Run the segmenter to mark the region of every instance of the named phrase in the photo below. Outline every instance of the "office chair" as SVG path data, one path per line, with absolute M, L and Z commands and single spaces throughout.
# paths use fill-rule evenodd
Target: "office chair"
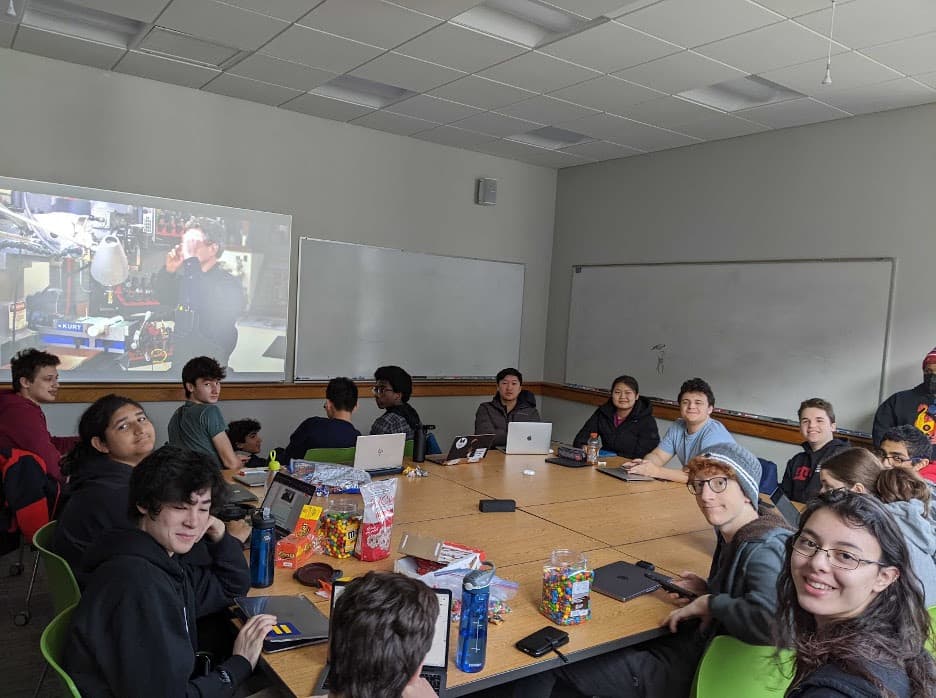
M 348 464 L 353 463 L 356 451 L 355 447 L 348 447 L 344 448 L 317 448 L 307 450 L 304 457 L 305 460 L 330 463 Z
M 691 694 L 692 698 L 722 698 L 726 696 L 743 696 L 747 698 L 782 698 L 792 680 L 794 653 L 785 649 L 780 655 L 782 666 L 778 666 L 774 647 L 750 645 L 730 636 L 720 635 L 714 638 L 707 648 L 697 669 Z
M 71 678 L 64 670 L 61 665 L 61 660 L 64 652 L 64 648 L 70 626 L 72 616 L 77 604 L 68 607 L 60 612 L 45 628 L 40 639 L 40 649 L 47 663 L 43 673 L 43 679 L 49 666 L 56 672 L 64 684 L 70 695 L 75 698 L 81 698 L 81 695 Z M 41 679 L 33 698 L 38 696 L 42 683 Z

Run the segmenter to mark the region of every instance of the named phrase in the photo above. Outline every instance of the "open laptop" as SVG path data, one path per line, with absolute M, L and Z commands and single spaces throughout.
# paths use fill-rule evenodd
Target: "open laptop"
M 448 452 L 444 454 L 427 455 L 425 460 L 442 465 L 452 465 L 464 460 L 475 462 L 482 460 L 493 443 L 495 434 L 476 434 L 474 435 L 464 435 L 455 437 Z
M 427 680 L 440 698 L 445 695 L 451 621 L 452 600 L 451 591 L 446 589 L 433 589 L 439 603 L 439 613 L 436 622 L 431 646 L 424 660 L 421 676 Z M 329 666 L 327 662 L 320 676 L 315 695 L 326 695 L 330 687 L 328 679 Z M 338 580 L 333 584 L 330 619 L 334 616 L 335 603 L 349 580 Z M 362 643 L 379 641 L 379 639 L 360 638 Z
M 357 436 L 355 455 L 353 467 L 367 471 L 372 476 L 395 474 L 401 473 L 404 454 L 406 434 L 400 433 L 383 435 Z
M 281 471 L 276 474 L 259 507 L 269 507 L 276 524 L 276 537 L 281 538 L 290 534 L 293 530 L 304 506 L 310 503 L 315 494 L 315 486 L 300 480 Z
M 517 454 L 530 455 L 545 455 L 550 453 L 550 447 L 552 428 L 552 423 L 540 422 L 509 422 L 508 427 L 506 447 L 497 447 L 509 455 Z
M 633 482 L 639 482 L 654 481 L 653 477 L 633 473 L 629 473 L 625 466 L 602 466 L 595 468 L 598 471 L 624 481 Z

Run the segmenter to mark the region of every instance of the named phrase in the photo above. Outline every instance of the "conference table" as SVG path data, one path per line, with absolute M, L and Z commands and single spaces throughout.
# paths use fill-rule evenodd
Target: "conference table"
M 517 650 L 513 643 L 551 622 L 538 611 L 542 590 L 542 567 L 553 549 L 567 548 L 586 554 L 591 569 L 616 561 L 652 561 L 661 572 L 673 575 L 687 569 L 706 577 L 716 539 L 685 485 L 662 481 L 625 482 L 599 472 L 592 467 L 570 468 L 544 462 L 545 456 L 507 455 L 492 450 L 481 463 L 446 466 L 424 463 L 428 477 L 398 477 L 390 558 L 375 562 L 314 556 L 310 562 L 324 562 L 342 570 L 345 576 L 359 576 L 370 570 L 392 570 L 403 533 L 423 534 L 481 549 L 497 566 L 497 575 L 520 585 L 502 624 L 489 626 L 486 665 L 480 673 L 459 672 L 454 663 L 458 626 L 452 622 L 446 696 L 460 696 L 561 665 L 555 653 L 535 659 Z M 593 592 L 591 598 L 592 619 L 578 625 L 563 626 L 571 638 L 563 650 L 569 661 L 576 661 L 665 634 L 660 623 L 674 607 L 663 590 L 624 602 Z M 326 643 L 261 656 L 261 666 L 283 688 L 299 698 L 313 695 L 327 655 Z M 328 615 L 330 602 L 294 580 L 290 569 L 277 569 L 272 587 L 251 590 L 251 595 L 304 594 Z M 480 513 L 479 499 L 516 499 L 515 512 Z M 608 458 L 608 465 L 621 464 L 624 459 Z

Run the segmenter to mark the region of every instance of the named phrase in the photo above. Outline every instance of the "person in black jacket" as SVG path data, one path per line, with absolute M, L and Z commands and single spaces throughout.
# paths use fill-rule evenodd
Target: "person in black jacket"
M 812 500 L 800 519 L 798 533 L 788 540 L 785 563 L 777 583 L 779 604 L 775 618 L 791 620 L 773 624 L 777 647 L 795 649 L 794 677 L 786 698 L 874 697 L 905 698 L 932 698 L 936 679 L 936 664 L 925 647 L 932 630 L 920 583 L 913 571 L 904 535 L 888 511 L 875 497 L 837 489 Z
M 572 445 L 580 447 L 586 444 L 591 433 L 597 433 L 601 439 L 603 449 L 616 452 L 618 456 L 629 458 L 642 458 L 659 445 L 660 439 L 657 424 L 652 412 L 652 406 L 648 398 L 639 396 L 639 387 L 635 378 L 623 374 L 613 380 L 610 399 L 595 411 L 575 437 Z
M 936 347 L 923 358 L 923 382 L 909 390 L 900 391 L 892 395 L 878 407 L 874 419 L 872 436 L 875 446 L 880 446 L 884 432 L 891 428 L 905 424 L 911 424 L 926 435 L 931 445 L 930 460 L 936 460 Z
M 195 618 L 229 607 L 234 596 L 246 594 L 249 588 L 249 573 L 239 541 L 225 533 L 224 525 L 209 512 L 212 504 L 222 501 L 224 484 L 218 469 L 193 452 L 166 445 L 143 459 L 130 476 L 129 511 L 138 524 L 136 529 L 111 531 L 88 549 L 82 562 L 90 578 L 73 616 L 63 655 L 64 667 L 84 696 L 233 696 L 239 685 L 250 675 L 258 659 L 263 640 L 277 620 L 269 615 L 257 615 L 246 622 L 235 639 L 232 656 L 207 674 L 195 677 L 197 640 Z M 205 536 L 211 565 L 195 566 L 179 559 Z
M 781 483 L 781 488 L 786 496 L 793 501 L 804 503 L 819 493 L 821 486 L 819 474 L 823 462 L 850 446 L 848 442 L 834 437 L 836 426 L 834 410 L 832 404 L 820 398 L 811 398 L 802 402 L 798 411 L 801 433 L 805 440 L 802 445 L 803 450 L 788 461 Z
M 495 434 L 493 446 L 506 446 L 508 425 L 511 422 L 540 422 L 541 418 L 537 410 L 535 397 L 532 392 L 522 389 L 522 374 L 516 368 L 505 368 L 498 372 L 496 378 L 497 392 L 491 401 L 483 403 L 477 408 L 474 429 L 476 434 Z

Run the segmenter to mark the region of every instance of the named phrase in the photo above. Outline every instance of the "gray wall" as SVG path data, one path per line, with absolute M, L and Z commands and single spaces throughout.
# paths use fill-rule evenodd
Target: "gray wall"
M 933 320 L 934 183 L 936 179 L 936 104 L 727 140 L 626 159 L 560 170 L 545 360 L 545 379 L 563 381 L 572 265 L 690 261 L 892 256 L 898 259 L 890 354 L 885 379 L 886 393 L 919 384 L 922 357 L 936 342 L 936 325 Z M 803 398 L 822 391 L 821 385 L 802 385 Z M 646 293 L 667 293 L 666 287 L 654 287 Z M 796 375 L 782 375 L 776 380 L 795 381 Z M 641 302 L 634 297 L 621 299 L 621 304 Z M 791 418 L 798 405 L 790 405 Z

